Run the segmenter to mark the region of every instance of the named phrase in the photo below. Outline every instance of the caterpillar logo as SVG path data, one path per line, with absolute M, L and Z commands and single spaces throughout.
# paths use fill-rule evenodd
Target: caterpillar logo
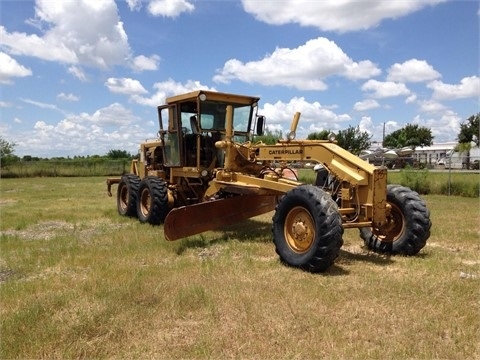
M 301 149 L 282 149 L 280 150 L 269 150 L 269 155 L 292 155 L 303 154 L 303 150 Z

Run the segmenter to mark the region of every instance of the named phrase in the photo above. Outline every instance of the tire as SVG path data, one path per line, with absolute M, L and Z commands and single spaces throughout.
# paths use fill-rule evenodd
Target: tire
M 276 208 L 272 228 L 276 252 L 283 263 L 311 272 L 322 272 L 329 268 L 338 256 L 343 242 L 342 236 L 344 231 L 340 214 L 337 205 L 328 194 L 321 189 L 312 185 L 303 185 L 289 191 L 280 200 Z
M 425 203 L 416 192 L 406 187 L 398 185 L 387 185 L 387 201 L 391 206 L 391 213 L 389 217 L 385 234 L 383 235 L 371 228 L 360 228 L 360 235 L 368 249 L 380 253 L 406 255 L 415 255 L 425 246 L 430 234 L 431 223 L 430 218 L 430 213 Z
M 137 217 L 137 204 L 138 190 L 140 182 L 140 178 L 136 175 L 130 174 L 126 174 L 128 175 L 123 175 L 117 189 L 117 210 L 120 215 L 124 216 Z
M 168 199 L 167 186 L 164 180 L 153 176 L 148 176 L 141 181 L 139 186 L 137 208 L 137 215 L 140 222 L 145 223 L 149 223 L 153 225 L 158 225 L 163 223 L 169 211 L 168 204 Z

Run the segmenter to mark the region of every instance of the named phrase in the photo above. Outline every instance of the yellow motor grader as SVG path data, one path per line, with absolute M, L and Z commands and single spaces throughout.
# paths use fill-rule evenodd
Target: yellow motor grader
M 110 197 L 112 184 L 117 184 L 117 207 L 120 215 L 138 217 L 140 222 L 155 225 L 163 224 L 166 240 L 175 240 L 238 222 L 274 210 L 272 232 L 276 251 L 283 263 L 313 272 L 323 271 L 333 264 L 343 243 L 342 237 L 345 228 L 359 228 L 361 237 L 368 248 L 377 252 L 393 254 L 414 255 L 424 247 L 430 234 L 431 223 L 426 205 L 416 192 L 400 185 L 387 185 L 387 168 L 376 167 L 338 146 L 333 138 L 327 141 L 294 139 L 301 113 L 295 114 L 287 137 L 270 146 L 254 139 L 263 133 L 265 118 L 257 114 L 259 97 L 255 97 L 200 90 L 167 98 L 166 104 L 158 107 L 159 129 L 158 138 L 140 144 L 139 158 L 132 161 L 130 172 L 119 178 L 106 179 Z M 304 184 L 289 171 L 289 165 L 298 162 L 318 163 L 315 184 Z

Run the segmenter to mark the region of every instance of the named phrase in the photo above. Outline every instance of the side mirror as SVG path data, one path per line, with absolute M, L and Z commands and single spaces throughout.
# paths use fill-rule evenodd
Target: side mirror
M 265 117 L 266 116 L 258 116 L 257 119 L 256 129 L 256 133 L 258 136 L 262 136 L 264 131 Z

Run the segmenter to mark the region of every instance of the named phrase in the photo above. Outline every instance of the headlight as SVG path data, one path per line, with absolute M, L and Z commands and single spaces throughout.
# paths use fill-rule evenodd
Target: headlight
M 335 142 L 336 138 L 336 135 L 334 133 L 330 133 L 328 136 L 328 140 L 331 142 Z

